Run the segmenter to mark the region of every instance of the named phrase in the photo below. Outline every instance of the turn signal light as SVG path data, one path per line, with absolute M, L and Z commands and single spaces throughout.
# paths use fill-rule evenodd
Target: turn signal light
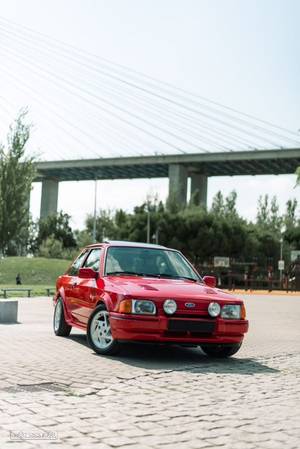
M 241 307 L 241 319 L 245 319 L 246 317 L 246 310 L 244 304 L 242 304 Z
M 130 300 L 122 300 L 119 305 L 118 311 L 121 313 L 131 313 L 132 311 L 132 301 Z

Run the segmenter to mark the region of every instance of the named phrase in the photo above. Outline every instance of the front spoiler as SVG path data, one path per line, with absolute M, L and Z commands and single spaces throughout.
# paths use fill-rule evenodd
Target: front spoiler
M 169 317 L 163 316 L 156 317 L 142 316 L 134 316 L 127 314 L 123 314 L 111 312 L 110 317 L 111 330 L 114 338 L 121 341 L 160 342 L 189 343 L 193 344 L 208 343 L 236 343 L 242 341 L 245 333 L 248 331 L 248 320 L 226 320 L 219 318 L 215 319 L 215 326 L 214 331 L 209 333 L 187 332 L 176 332 L 168 330 L 168 325 Z M 176 316 L 172 316 L 172 320 L 196 321 L 195 318 L 176 318 Z M 203 321 L 207 321 L 211 322 L 211 320 L 203 319 L 198 318 L 199 322 Z

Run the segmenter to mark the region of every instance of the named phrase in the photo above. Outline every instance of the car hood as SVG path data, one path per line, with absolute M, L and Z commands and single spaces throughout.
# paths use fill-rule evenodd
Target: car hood
M 105 290 L 121 294 L 127 296 L 149 298 L 156 298 L 189 299 L 194 300 L 198 299 L 217 300 L 230 300 L 238 303 L 242 302 L 235 297 L 216 288 L 211 288 L 201 283 L 181 279 L 147 278 L 145 277 L 119 276 L 110 277 L 106 278 L 105 286 Z

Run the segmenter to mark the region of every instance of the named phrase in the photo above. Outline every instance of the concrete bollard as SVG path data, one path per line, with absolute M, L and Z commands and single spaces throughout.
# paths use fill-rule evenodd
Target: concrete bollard
M 0 323 L 17 323 L 18 309 L 18 301 L 16 300 L 1 300 L 0 298 Z

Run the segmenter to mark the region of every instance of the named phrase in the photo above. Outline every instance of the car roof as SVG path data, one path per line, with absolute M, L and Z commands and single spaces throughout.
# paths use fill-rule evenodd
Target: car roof
M 102 243 L 97 243 L 90 245 L 88 245 L 88 248 L 92 247 L 96 247 L 100 245 L 113 246 L 135 247 L 144 248 L 163 249 L 167 249 L 165 246 L 140 242 L 125 241 L 111 240 L 106 240 Z

